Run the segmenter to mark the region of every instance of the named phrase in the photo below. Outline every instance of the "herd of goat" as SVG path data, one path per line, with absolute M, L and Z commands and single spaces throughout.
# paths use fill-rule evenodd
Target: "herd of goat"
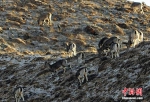
M 106 56 L 110 55 L 112 59 L 120 56 L 120 51 L 122 47 L 122 44 L 124 44 L 128 47 L 126 48 L 133 47 L 134 47 L 143 41 L 143 33 L 141 31 L 137 30 L 134 31 L 134 32 L 130 34 L 128 38 L 128 42 L 123 42 L 117 37 L 113 37 L 107 38 L 109 37 L 104 37 L 100 40 L 98 44 L 98 48 L 97 50 L 100 56 L 104 55 Z M 77 53 L 76 48 L 76 44 L 74 43 L 69 43 L 71 44 L 66 44 L 67 46 L 66 48 L 68 53 L 68 57 L 76 57 L 76 59 L 78 63 L 82 63 L 82 62 L 84 58 L 84 53 Z M 49 67 L 49 70 L 53 72 L 60 68 L 63 68 L 65 74 L 66 70 L 66 66 L 67 67 L 71 65 L 68 65 L 67 59 L 62 59 L 55 62 L 55 63 L 51 65 L 48 61 L 45 62 L 44 67 Z M 87 68 L 83 67 L 84 68 L 80 68 L 76 73 L 76 75 L 79 81 L 80 85 L 84 82 L 84 80 L 88 81 L 88 72 Z M 41 25 L 52 25 L 52 21 L 51 19 L 52 15 L 53 14 L 49 13 L 45 15 L 41 15 L 38 20 L 38 24 Z M 23 89 L 23 87 L 16 87 L 14 91 L 15 92 L 15 96 L 16 102 L 20 102 L 21 99 L 21 97 L 24 102 Z M 137 2 L 133 2 L 131 5 L 131 9 L 132 7 L 134 11 L 140 10 L 140 13 L 144 14 L 143 9 L 143 5 L 145 4 Z M 59 26 L 58 26 L 59 28 L 61 27 Z
M 143 32 L 139 30 L 135 30 L 134 32 L 130 34 L 128 38 L 129 38 L 128 41 L 129 42 L 122 42 L 121 39 L 120 39 L 117 37 L 113 37 L 109 38 L 105 37 L 101 39 L 98 45 L 99 47 L 98 52 L 101 56 L 101 54 L 105 54 L 107 56 L 109 52 L 111 56 L 113 58 L 119 57 L 119 53 L 122 47 L 122 44 L 124 44 L 128 47 L 126 48 L 133 47 L 134 47 L 140 43 L 143 42 Z
M 130 34 L 128 38 L 128 42 L 123 42 L 117 37 L 113 37 L 107 38 L 109 37 L 104 37 L 99 41 L 98 45 L 99 49 L 98 47 L 98 52 L 101 56 L 104 55 L 106 56 L 111 55 L 111 58 L 114 58 L 119 57 L 119 53 L 121 48 L 122 48 L 122 44 L 124 44 L 128 47 L 126 48 L 133 47 L 134 47 L 140 43 L 143 42 L 143 35 L 142 31 L 136 30 L 134 32 Z M 44 65 L 45 69 L 47 66 L 49 69 L 49 71 L 56 72 L 57 69 L 62 68 L 63 68 L 65 74 L 66 70 L 66 67 L 70 66 L 69 64 L 68 66 L 67 59 L 62 59 L 60 60 L 59 60 L 52 64 L 49 63 L 49 61 L 45 61 Z M 69 45 L 68 43 L 66 48 L 68 53 L 68 57 L 76 57 L 76 59 L 78 63 L 82 63 L 83 60 L 85 55 L 84 54 L 83 52 L 77 53 L 76 50 L 76 44 L 74 43 L 70 43 Z M 86 67 L 81 67 L 83 68 L 78 69 L 76 73 L 76 77 L 78 78 L 80 86 L 84 81 L 84 80 L 88 81 L 88 71 Z M 24 101 L 23 92 L 23 88 L 21 87 L 17 87 L 16 91 L 15 92 L 15 96 L 16 102 L 20 102 L 18 101 L 22 98 Z

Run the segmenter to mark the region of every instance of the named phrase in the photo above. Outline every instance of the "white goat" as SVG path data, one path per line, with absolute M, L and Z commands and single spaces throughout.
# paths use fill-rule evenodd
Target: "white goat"
M 69 43 L 71 44 L 66 43 L 67 47 L 67 51 L 69 55 L 69 57 L 71 57 L 76 56 L 77 52 L 76 54 L 76 44 L 74 43 Z
M 20 102 L 21 97 L 24 102 L 23 90 L 23 87 L 17 87 L 14 89 L 16 102 Z
M 139 30 L 138 29 L 139 35 L 139 42 L 143 42 L 143 32 Z
M 76 75 L 79 81 L 80 85 L 84 82 L 85 78 L 87 82 L 88 80 L 87 74 L 88 74 L 87 68 L 81 68 L 77 71 Z
M 129 40 L 128 43 L 130 46 L 131 48 L 133 46 L 134 47 L 139 44 L 140 40 L 139 42 L 139 36 L 140 36 L 138 31 L 136 29 L 133 34 L 132 32 L 129 36 Z
M 131 8 L 133 8 L 133 11 L 136 12 L 138 10 L 140 10 L 140 13 L 143 14 L 144 14 L 143 9 L 144 3 L 137 2 L 133 2 L 131 5 Z
M 117 43 L 112 43 L 110 47 L 110 49 L 111 57 L 114 58 L 119 57 L 119 55 L 120 45 Z
M 52 18 L 51 20 L 52 14 L 51 13 L 47 13 L 45 14 L 46 13 L 42 14 L 39 16 L 38 23 L 40 26 L 47 25 L 49 26 L 52 25 Z
M 140 43 L 143 42 L 143 36 L 144 38 L 143 33 L 143 32 L 139 30 L 136 30 L 127 37 L 129 37 L 128 42 L 123 42 L 123 45 L 124 43 L 127 47 L 128 49 L 130 47 L 134 47 Z

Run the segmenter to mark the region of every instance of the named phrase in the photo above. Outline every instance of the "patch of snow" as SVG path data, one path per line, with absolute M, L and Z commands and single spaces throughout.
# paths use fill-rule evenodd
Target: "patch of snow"
M 6 69 L 6 67 L 2 67 L 2 65 L 0 69 L 1 71 Z
M 126 63 L 129 59 L 127 59 L 122 62 Z

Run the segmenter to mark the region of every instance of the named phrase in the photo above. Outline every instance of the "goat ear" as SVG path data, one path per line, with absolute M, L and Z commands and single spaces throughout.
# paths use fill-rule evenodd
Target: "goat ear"
M 145 2 L 140 3 L 144 6 L 145 4 L 146 6 Z
M 47 61 L 45 61 L 44 66 L 47 64 Z
M 141 31 L 139 31 L 139 35 L 141 35 Z
M 63 44 L 64 46 L 68 46 L 70 44 L 68 42 L 64 42 Z
M 83 54 L 82 52 L 82 58 L 86 57 L 85 56 L 84 52 Z
M 141 36 L 143 34 L 144 33 L 140 30 L 139 32 Z
M 137 34 L 137 30 L 135 30 L 135 34 Z
M 75 46 L 75 44 L 73 42 L 72 45 L 73 49 Z

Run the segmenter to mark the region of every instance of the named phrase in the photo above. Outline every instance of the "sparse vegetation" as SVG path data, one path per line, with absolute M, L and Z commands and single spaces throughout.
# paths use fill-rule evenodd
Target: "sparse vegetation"
M 77 102 L 81 101 L 90 102 L 98 101 L 103 102 L 120 102 L 122 94 L 121 91 L 125 86 L 137 88 L 142 86 L 143 90 L 143 102 L 148 102 L 150 99 L 148 79 L 150 75 L 149 67 L 150 59 L 149 53 L 150 45 L 149 38 L 150 28 L 149 20 L 150 16 L 150 7 L 148 6 L 143 7 L 144 15 L 134 11 L 130 6 L 132 2 L 125 0 L 3 0 L 3 4 L 0 4 L 0 70 L 0 97 L 1 102 L 5 101 L 10 102 L 15 100 L 12 94 L 13 86 L 21 84 L 26 87 L 25 92 L 25 101 L 30 102 L 49 102 L 54 101 Z M 97 51 L 98 43 L 102 37 L 111 37 L 118 36 L 123 42 L 127 42 L 128 36 L 134 29 L 138 29 L 142 31 L 144 35 L 144 42 L 141 43 L 134 48 L 128 49 L 124 46 L 120 53 L 120 58 L 112 59 L 108 57 L 103 57 L 99 56 Z M 68 57 L 64 43 L 66 42 L 74 42 L 77 47 L 77 53 L 82 51 L 85 55 L 84 60 L 79 66 L 76 61 Z M 63 70 L 58 70 L 57 73 L 49 71 L 49 68 L 44 67 L 44 62 L 49 61 L 51 65 L 60 59 L 67 59 L 71 65 L 66 68 L 66 72 L 62 74 Z M 75 76 L 76 72 L 80 67 L 86 67 L 89 71 L 89 76 L 88 74 L 89 82 L 83 82 L 82 87 L 78 87 L 78 81 Z M 39 16 L 44 13 L 52 13 L 52 25 L 46 26 L 41 23 L 42 27 L 38 24 Z M 43 70 L 46 70 L 44 74 L 34 77 Z M 42 59 L 38 58 L 42 56 Z
M 115 33 L 119 34 L 120 35 L 124 35 L 124 32 L 122 28 L 121 28 L 117 25 L 115 25 L 114 29 Z

